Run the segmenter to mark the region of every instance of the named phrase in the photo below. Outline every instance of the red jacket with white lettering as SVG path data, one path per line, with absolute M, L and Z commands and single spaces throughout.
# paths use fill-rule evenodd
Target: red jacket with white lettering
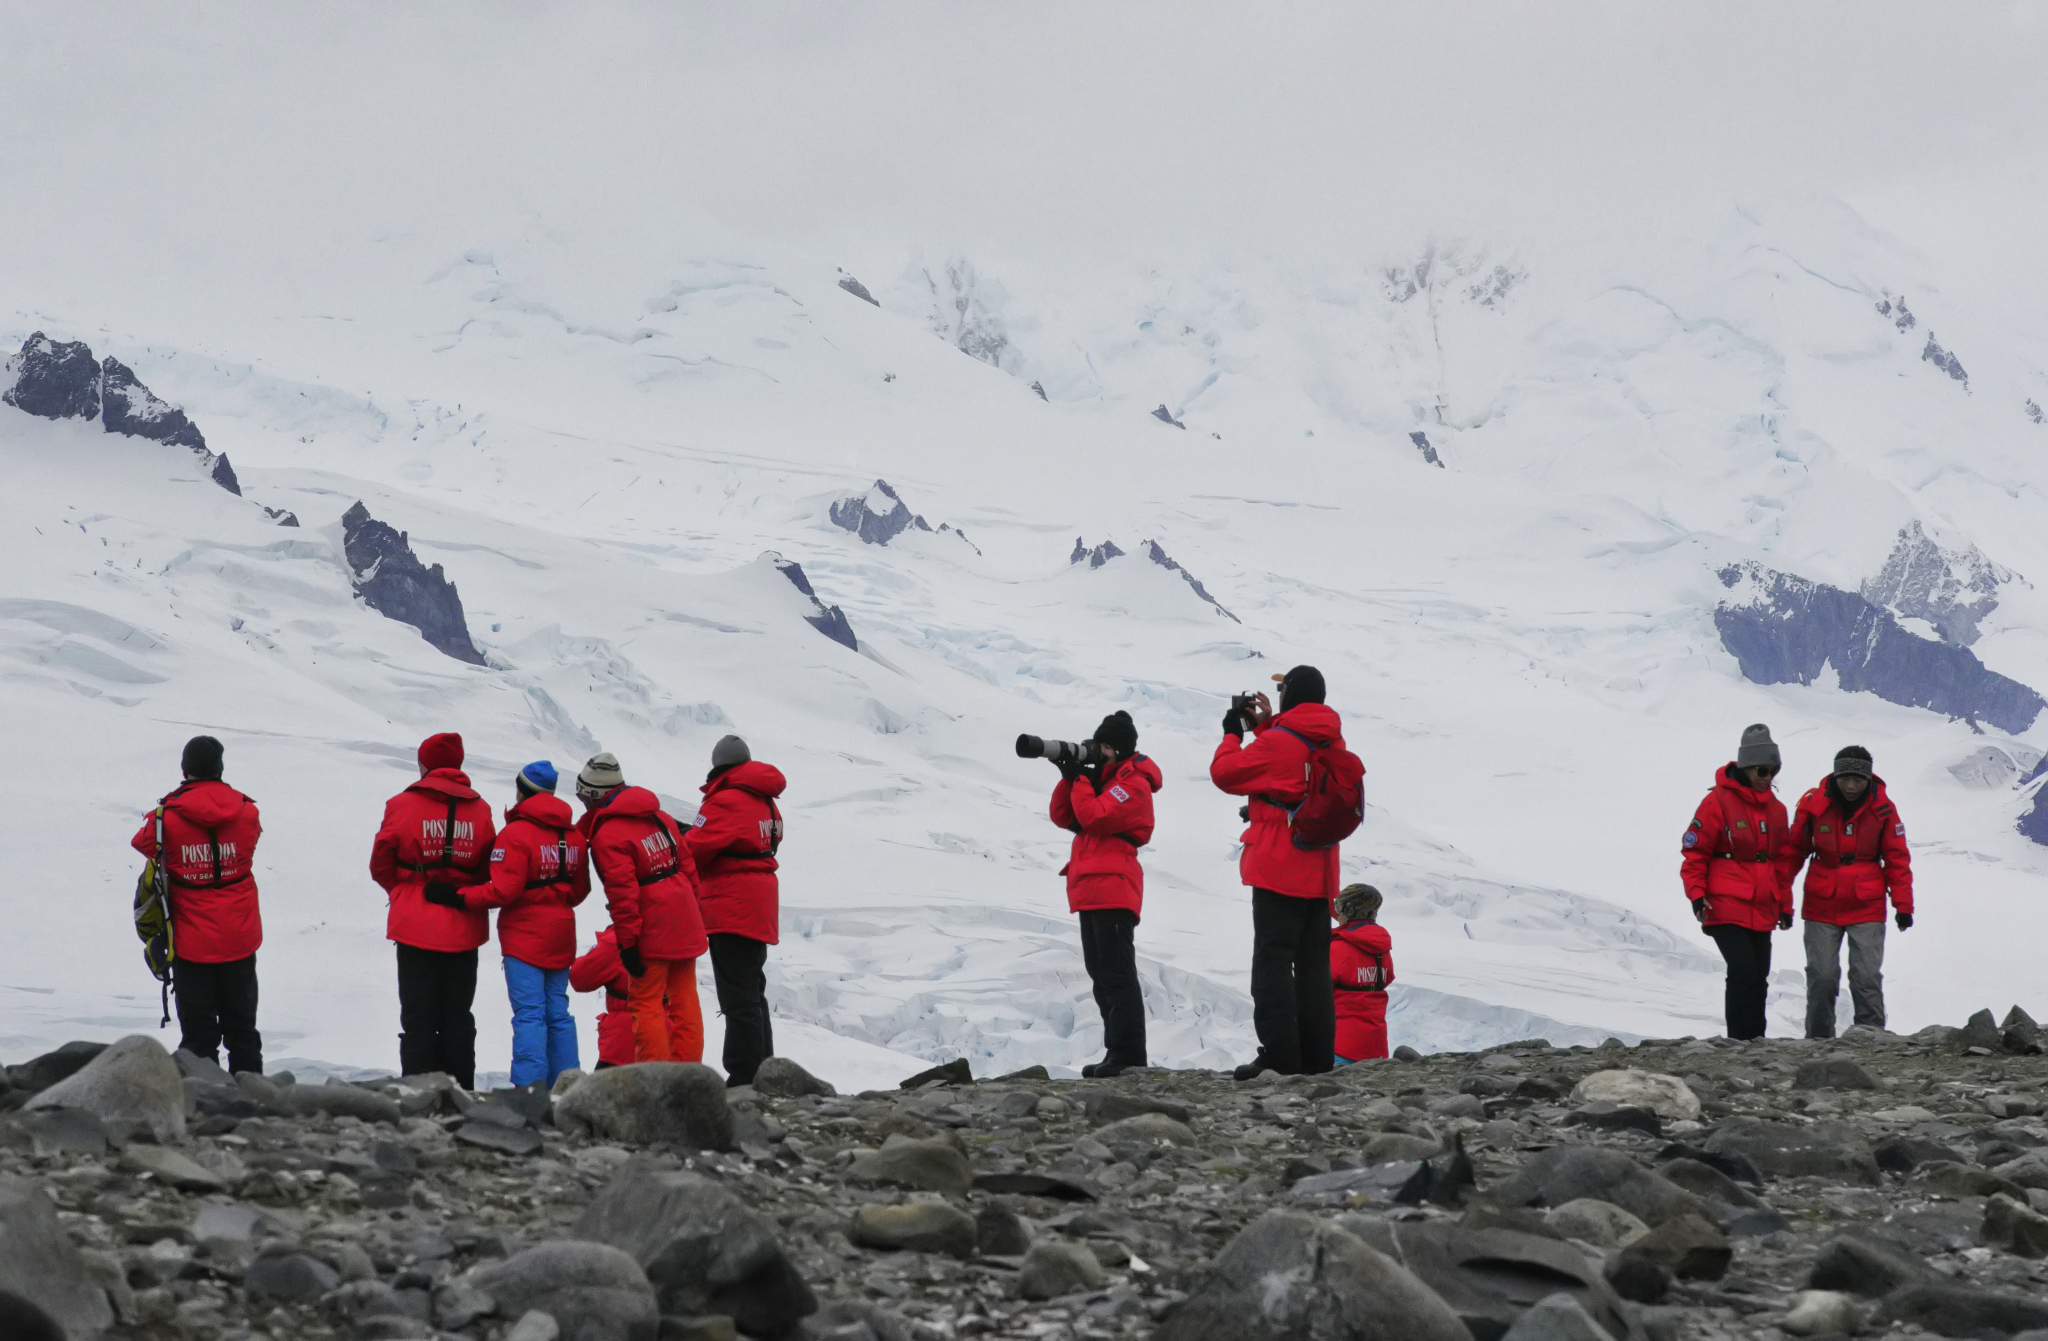
M 1098 783 L 1085 775 L 1077 779 L 1062 778 L 1051 795 L 1050 812 L 1053 823 L 1074 832 L 1069 861 L 1062 871 L 1066 878 L 1070 911 L 1125 909 L 1135 914 L 1141 911 L 1144 877 L 1137 851 L 1149 842 L 1154 828 L 1153 794 L 1163 786 L 1163 776 L 1155 761 L 1140 753 L 1118 763 L 1111 775 Z
M 1781 917 L 1792 914 L 1791 881 L 1796 865 L 1785 807 L 1771 791 L 1754 791 L 1737 777 L 1732 762 L 1718 771 L 1715 788 L 1702 800 L 1682 839 L 1682 883 L 1688 900 L 1708 899 L 1704 926 L 1735 925 L 1760 932 L 1775 929 Z
M 1805 920 L 1841 926 L 1883 921 L 1887 895 L 1896 912 L 1911 914 L 1914 910 L 1910 856 L 1902 823 L 1881 779 L 1873 777 L 1859 807 L 1846 815 L 1827 778 L 1799 801 L 1792 822 L 1792 873 L 1810 854 L 1800 914 Z
M 169 898 L 176 958 L 198 963 L 232 962 L 253 955 L 263 942 L 257 887 L 253 879 L 253 855 L 261 830 L 258 808 L 252 800 L 219 781 L 188 781 L 162 799 L 165 849 L 163 865 L 169 877 Z M 157 859 L 156 818 L 153 810 L 131 842 L 147 858 Z
M 662 811 L 653 791 L 628 785 L 613 792 L 601 807 L 587 811 L 578 824 L 588 840 L 591 864 L 603 886 L 619 948 L 636 947 L 644 960 L 688 961 L 706 953 L 707 942 L 699 909 L 695 867 L 673 818 Z
M 1305 850 L 1293 846 L 1287 806 L 1297 805 L 1306 798 L 1310 744 L 1343 746 L 1340 716 L 1324 704 L 1299 704 L 1275 717 L 1246 746 L 1237 735 L 1225 735 L 1211 762 L 1211 780 L 1225 793 L 1250 797 L 1250 824 L 1242 836 L 1241 880 L 1246 885 L 1296 897 L 1334 899 L 1339 885 L 1339 849 Z
M 466 774 L 456 768 L 435 769 L 386 803 L 382 825 L 373 844 L 370 873 L 388 895 L 387 938 L 400 944 L 432 951 L 457 952 L 475 949 L 489 940 L 488 914 L 481 910 L 462 910 L 426 902 L 424 887 L 432 879 L 459 886 L 485 879 L 496 832 L 490 806 L 471 787 Z
M 698 903 L 706 933 L 732 933 L 769 944 L 779 943 L 778 864 L 772 850 L 781 839 L 781 820 L 772 800 L 782 794 L 787 783 L 779 770 L 765 763 L 749 760 L 723 772 L 703 785 L 704 799 L 693 826 L 683 834 L 698 875 Z
M 631 979 L 618 957 L 614 932 L 608 927 L 598 934 L 594 948 L 573 962 L 569 975 L 570 984 L 578 993 L 603 990 L 605 1007 L 597 1019 L 599 1061 L 617 1065 L 630 1065 L 637 1059 L 628 996 Z
M 1395 978 L 1389 933 L 1378 924 L 1359 922 L 1337 928 L 1331 940 L 1331 970 L 1336 1012 L 1336 1054 L 1352 1061 L 1387 1057 L 1386 988 Z
M 498 908 L 497 936 L 504 954 L 545 970 L 569 969 L 575 958 L 576 928 L 574 910 L 591 891 L 586 842 L 567 803 L 550 794 L 538 794 L 514 804 L 492 850 L 489 883 L 468 886 L 460 891 L 468 909 Z

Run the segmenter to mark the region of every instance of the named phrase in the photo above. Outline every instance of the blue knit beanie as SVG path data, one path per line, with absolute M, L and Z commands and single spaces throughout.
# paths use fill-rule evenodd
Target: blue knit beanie
M 540 760 L 528 764 L 520 772 L 517 779 L 520 789 L 527 794 L 547 793 L 552 794 L 557 790 L 558 773 L 550 761 Z

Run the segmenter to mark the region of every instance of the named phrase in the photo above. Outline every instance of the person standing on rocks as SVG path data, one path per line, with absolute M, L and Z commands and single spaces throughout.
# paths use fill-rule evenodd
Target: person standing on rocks
M 1800 799 L 1791 824 L 1792 873 L 1810 857 L 1802 902 L 1807 990 L 1806 1038 L 1834 1038 L 1843 941 L 1847 941 L 1854 1025 L 1883 1029 L 1886 1019 L 1882 987 L 1886 902 L 1888 897 L 1901 933 L 1914 924 L 1911 862 L 1903 825 L 1866 748 L 1852 745 L 1837 753 L 1830 776 Z
M 696 870 L 676 820 L 661 809 L 658 798 L 648 789 L 626 785 L 617 759 L 603 752 L 587 761 L 577 780 L 577 793 L 587 811 L 578 823 L 589 845 L 590 861 L 604 887 L 619 959 L 631 978 L 629 991 L 637 1061 L 700 1062 L 703 1050 L 703 1029 L 694 964 L 708 946 L 700 913 Z
M 480 947 L 489 939 L 488 914 L 462 905 L 456 894 L 461 887 L 487 880 L 496 830 L 490 807 L 472 787 L 462 768 L 465 750 L 459 733 L 440 733 L 423 740 L 417 755 L 420 780 L 389 800 L 371 854 L 370 873 L 388 896 L 387 938 L 396 943 L 400 1002 L 400 1055 L 403 1074 L 446 1073 L 466 1089 L 474 1086 L 476 1029 L 472 1011 Z
M 1224 792 L 1250 798 L 1240 860 L 1241 880 L 1252 889 L 1254 935 L 1251 982 L 1259 1054 L 1233 1073 L 1247 1080 L 1268 1069 L 1284 1074 L 1329 1072 L 1334 1060 L 1335 1009 L 1330 974 L 1331 919 L 1340 870 L 1337 846 L 1307 850 L 1293 843 L 1291 809 L 1306 799 L 1311 756 L 1315 748 L 1343 748 L 1340 716 L 1325 705 L 1325 679 L 1316 668 L 1302 664 L 1280 677 L 1281 701 L 1277 716 L 1265 694 L 1257 694 L 1246 718 L 1233 708 L 1223 719 L 1224 736 L 1211 762 L 1211 781 Z M 1247 729 L 1255 735 L 1249 747 L 1242 740 Z
M 253 876 L 253 855 L 262 831 L 257 804 L 222 781 L 224 746 L 212 736 L 197 736 L 186 743 L 181 760 L 183 783 L 161 799 L 132 840 L 132 846 L 150 860 L 158 861 L 168 884 L 174 955 L 171 968 L 183 1049 L 217 1063 L 225 1039 L 231 1072 L 262 1073 L 262 1041 L 257 1027 L 258 985 L 255 954 L 263 941 L 258 892 Z
M 629 995 L 631 979 L 619 959 L 614 931 L 607 927 L 597 935 L 594 947 L 575 961 L 569 971 L 570 985 L 578 992 L 604 991 L 604 1008 L 597 1021 L 598 1060 L 593 1070 L 631 1064 L 637 1060 Z
M 773 1054 L 772 1024 L 765 996 L 765 962 L 769 946 L 779 943 L 778 851 L 784 825 L 775 801 L 787 787 L 783 773 L 771 765 L 754 760 L 744 739 L 729 734 L 715 744 L 700 810 L 684 838 L 698 874 L 698 903 L 706 934 L 719 1007 L 726 1022 L 722 1058 L 730 1086 L 751 1084 L 761 1062 Z
M 1331 944 L 1331 973 L 1336 1009 L 1335 1060 L 1339 1066 L 1389 1056 L 1386 1016 L 1388 986 L 1394 979 L 1390 934 L 1376 922 L 1384 898 L 1371 884 L 1351 884 L 1340 891 L 1336 903 L 1337 928 Z
M 427 889 L 428 901 L 461 910 L 498 908 L 497 932 L 513 1019 L 513 1051 L 509 1080 L 514 1087 L 553 1082 L 561 1072 L 579 1066 L 578 1041 L 567 998 L 569 969 L 575 957 L 576 931 L 574 910 L 591 892 L 586 846 L 569 805 L 555 796 L 558 774 L 549 760 L 527 764 L 515 778 L 516 798 L 491 854 L 488 882 L 457 889 L 436 883 Z
M 1085 767 L 1070 759 L 1058 762 L 1061 777 L 1052 794 L 1049 811 L 1054 824 L 1073 833 L 1069 862 L 1063 868 L 1070 910 L 1078 916 L 1084 962 L 1104 1026 L 1105 1058 L 1081 1068 L 1085 1078 L 1112 1077 L 1149 1065 L 1144 1001 L 1135 958 L 1134 933 L 1140 919 L 1144 876 L 1137 852 L 1150 841 L 1154 827 L 1153 795 L 1163 786 L 1163 775 L 1154 761 L 1137 752 L 1137 730 L 1129 712 L 1119 710 L 1103 719 L 1093 736 L 1102 761 Z
M 1790 929 L 1792 921 L 1791 879 L 1796 868 L 1785 808 L 1773 793 L 1773 779 L 1781 769 L 1780 752 L 1765 724 L 1755 724 L 1744 730 L 1736 759 L 1718 771 L 1715 785 L 1699 805 L 1682 838 L 1681 881 L 1695 917 L 1717 945 L 1727 965 L 1725 1005 L 1727 1035 L 1737 1040 L 1764 1037 L 1772 930 Z

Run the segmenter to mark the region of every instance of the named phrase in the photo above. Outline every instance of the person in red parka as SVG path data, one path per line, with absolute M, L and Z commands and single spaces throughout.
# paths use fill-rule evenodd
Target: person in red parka
M 630 977 L 618 957 L 614 931 L 608 926 L 598 934 L 594 948 L 573 962 L 569 972 L 570 985 L 578 992 L 603 991 L 605 1008 L 597 1019 L 598 1060 L 594 1069 L 600 1070 L 630 1064 L 637 1060 L 629 995 Z
M 258 809 L 252 800 L 222 782 L 224 747 L 216 738 L 201 735 L 187 742 L 182 755 L 183 784 L 163 798 L 131 841 L 135 849 L 161 865 L 166 877 L 174 954 L 171 968 L 183 1049 L 216 1062 L 224 1038 L 231 1072 L 262 1073 L 262 1043 L 257 1027 L 258 985 L 255 955 L 263 940 L 258 894 L 253 875 L 253 855 L 262 831 Z
M 696 869 L 675 820 L 662 810 L 653 791 L 626 785 L 617 759 L 607 752 L 592 756 L 578 776 L 577 792 L 587 811 L 578 823 L 588 842 L 591 864 L 604 889 L 619 958 L 630 976 L 629 992 L 638 1061 L 700 1062 L 703 1056 L 703 1030 L 694 963 L 708 948 L 698 905 Z
M 467 886 L 442 896 L 430 888 L 429 900 L 464 909 L 498 908 L 497 930 L 513 1017 L 512 1085 L 553 1084 L 559 1073 L 579 1066 L 576 1026 L 568 1008 L 568 971 L 575 958 L 576 930 L 574 909 L 589 895 L 590 883 L 585 840 L 567 803 L 553 795 L 559 776 L 550 761 L 536 761 L 525 766 L 515 779 L 515 802 L 492 850 L 489 883 Z
M 1727 965 L 1724 1003 L 1728 1036 L 1737 1039 L 1761 1038 L 1765 1033 L 1772 930 L 1791 927 L 1792 848 L 1786 809 L 1772 792 L 1772 780 L 1780 770 L 1782 757 L 1766 726 L 1758 723 L 1744 730 L 1736 760 L 1724 766 L 1682 837 L 1681 881 L 1695 917 L 1716 943 Z
M 1163 775 L 1155 762 L 1137 751 L 1137 730 L 1128 712 L 1120 710 L 1104 718 L 1092 738 L 1100 753 L 1100 763 L 1085 767 L 1073 761 L 1060 762 L 1061 779 L 1051 797 L 1050 812 L 1053 823 L 1074 833 L 1068 862 L 1064 869 L 1069 907 L 1079 918 L 1084 963 L 1104 1025 L 1105 1059 L 1082 1067 L 1084 1077 L 1112 1077 L 1149 1065 L 1144 1001 L 1135 958 L 1134 935 L 1141 913 L 1144 877 L 1137 852 L 1151 840 L 1154 827 L 1153 795 L 1163 786 Z
M 726 1021 L 722 1058 L 730 1086 L 751 1084 L 761 1062 L 773 1054 L 773 1027 L 765 997 L 765 962 L 768 946 L 779 943 L 778 852 L 784 826 L 776 801 L 787 785 L 782 772 L 753 758 L 744 739 L 730 734 L 716 743 L 700 809 L 684 838 L 698 874 L 698 903 L 707 939 L 720 1012 Z
M 474 1087 L 475 1023 L 472 1011 L 479 949 L 490 937 L 486 911 L 450 905 L 460 887 L 486 881 L 496 831 L 491 810 L 461 770 L 465 752 L 459 734 L 443 733 L 428 737 L 417 751 L 421 779 L 388 801 L 371 856 L 370 873 L 388 896 L 387 938 L 396 943 L 400 1002 L 400 1060 L 404 1074 L 445 1073 L 466 1088 Z
M 1310 756 L 1314 748 L 1343 746 L 1340 715 L 1325 705 L 1325 679 L 1315 667 L 1303 665 L 1281 677 L 1281 711 L 1275 715 L 1265 694 L 1257 694 L 1247 722 L 1235 710 L 1225 713 L 1224 736 L 1211 762 L 1211 781 L 1225 793 L 1249 797 L 1240 866 L 1242 882 L 1252 887 L 1254 937 L 1251 982 L 1259 1056 L 1234 1071 L 1238 1079 L 1250 1079 L 1268 1069 L 1284 1074 L 1328 1072 L 1334 1063 L 1335 1010 L 1330 975 L 1331 914 L 1338 887 L 1339 849 L 1302 849 L 1292 841 L 1290 808 L 1306 799 Z M 1245 730 L 1255 733 L 1252 745 L 1242 743 Z
M 1831 775 L 1801 798 L 1791 821 L 1792 873 L 1810 856 L 1801 908 L 1807 964 L 1807 1038 L 1834 1038 L 1843 940 L 1849 944 L 1849 978 L 1854 1024 L 1883 1030 L 1886 1020 L 1882 982 L 1887 897 L 1901 933 L 1914 922 L 1913 880 L 1904 827 L 1866 748 L 1851 745 L 1838 752 Z
M 1340 1065 L 1388 1057 L 1387 989 L 1395 977 L 1391 951 L 1391 935 L 1376 922 L 1383 900 L 1379 890 L 1367 884 L 1352 884 L 1341 890 L 1336 902 L 1337 929 L 1331 944 L 1331 972 L 1335 996 L 1336 1023 L 1335 1060 Z

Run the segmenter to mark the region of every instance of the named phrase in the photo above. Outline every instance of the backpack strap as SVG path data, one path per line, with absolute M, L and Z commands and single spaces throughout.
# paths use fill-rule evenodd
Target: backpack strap
M 653 872 L 637 877 L 637 883 L 643 887 L 661 883 L 680 874 L 683 855 L 682 843 L 679 832 L 673 820 L 664 811 L 656 810 L 655 816 L 660 828 L 668 837 L 671 843 L 671 861 L 667 870 L 660 872 Z
M 527 880 L 523 889 L 531 890 L 568 882 L 568 850 L 566 842 L 567 829 L 544 824 L 522 816 L 526 821 L 539 827 L 552 829 L 557 835 L 556 851 L 558 864 L 555 877 L 534 877 Z
M 457 810 L 464 798 L 449 796 L 447 802 L 448 808 L 445 823 L 443 851 L 439 857 L 431 861 L 415 863 L 400 860 L 394 863 L 401 869 L 423 874 L 444 870 L 454 870 L 462 874 L 476 877 L 479 873 L 476 866 L 464 867 L 455 864 L 455 835 Z

